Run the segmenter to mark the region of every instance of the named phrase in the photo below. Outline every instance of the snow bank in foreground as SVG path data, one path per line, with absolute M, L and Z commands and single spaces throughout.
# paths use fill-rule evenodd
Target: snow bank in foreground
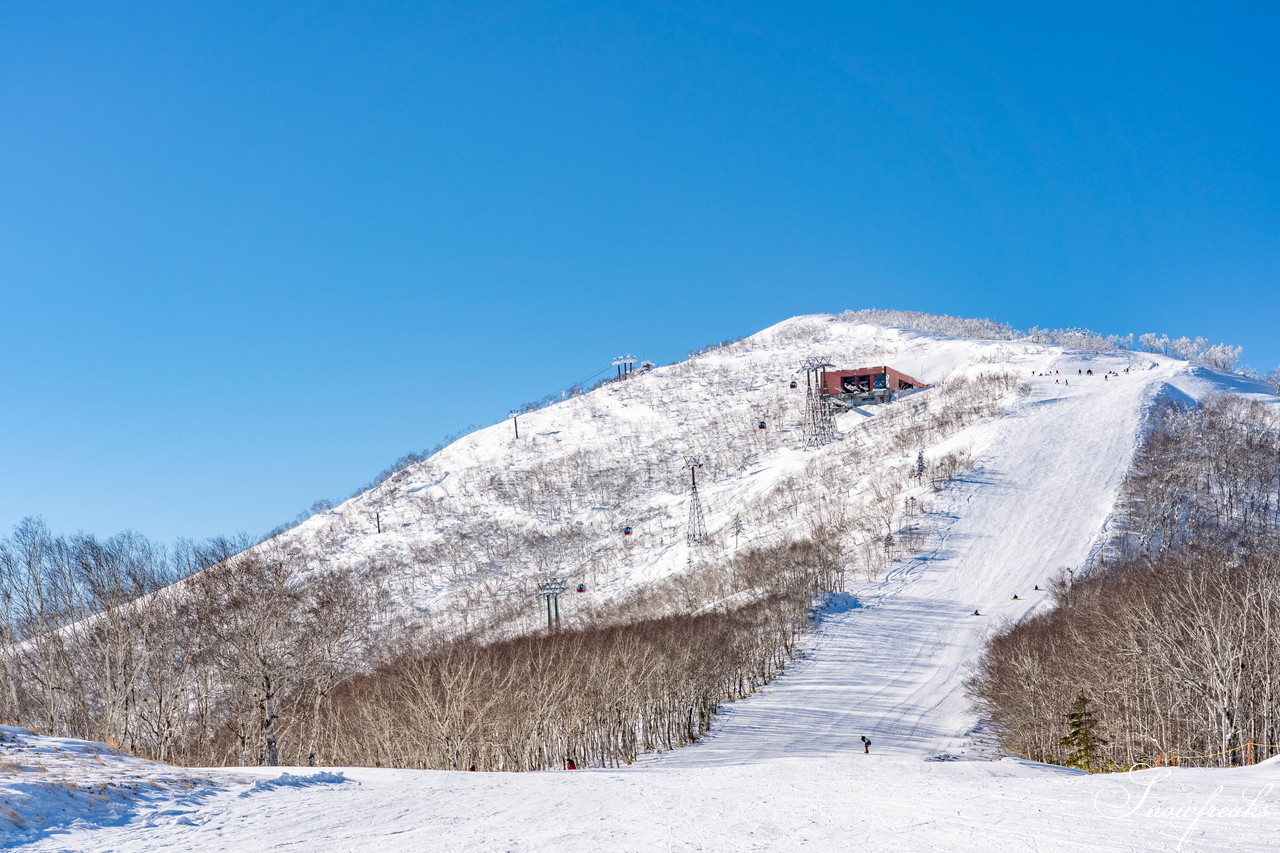
M 22 848 L 31 851 L 202 851 L 210 853 L 274 850 L 412 852 L 429 851 L 520 850 L 824 851 L 1195 850 L 1269 851 L 1275 849 L 1280 803 L 1274 792 L 1280 769 L 1275 763 L 1234 770 L 1157 769 L 1102 777 L 1023 761 L 931 761 L 905 754 L 861 754 L 859 747 L 832 755 L 689 767 L 652 763 L 623 770 L 501 774 L 356 768 L 342 770 L 342 777 L 359 784 L 284 785 L 243 797 L 231 779 L 184 824 L 155 818 L 166 810 L 159 802 L 131 823 L 94 829 L 84 823 Z M 279 778 L 280 769 L 262 769 L 263 778 Z
M 40 838 L 50 831 L 72 831 L 123 824 L 143 809 L 161 809 L 176 821 L 195 810 L 218 787 L 207 776 L 128 756 L 106 744 L 34 735 L 28 729 L 0 726 L 0 848 Z

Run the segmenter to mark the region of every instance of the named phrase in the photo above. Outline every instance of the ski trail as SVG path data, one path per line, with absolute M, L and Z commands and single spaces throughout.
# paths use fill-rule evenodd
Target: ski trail
M 862 751 L 861 734 L 872 738 L 872 754 L 961 755 L 972 749 L 972 734 L 978 722 L 967 701 L 962 684 L 988 633 L 1006 620 L 1019 618 L 1045 601 L 1042 589 L 1058 569 L 1079 567 L 1085 560 L 1109 514 L 1135 450 L 1144 412 L 1158 384 L 1168 379 L 1174 368 L 1163 367 L 1104 380 L 1100 374 L 1069 386 L 1055 385 L 1049 377 L 1034 378 L 1032 393 L 1001 420 L 989 448 L 975 460 L 974 471 L 942 492 L 930 515 L 937 525 L 922 553 L 886 572 L 882 580 L 857 586 L 824 615 L 804 658 L 758 695 L 728 706 L 701 745 L 661 756 L 662 765 L 705 765 Z M 1074 373 L 1078 362 L 1064 356 L 1060 365 Z M 1109 366 L 1106 359 L 1094 359 L 1092 367 Z

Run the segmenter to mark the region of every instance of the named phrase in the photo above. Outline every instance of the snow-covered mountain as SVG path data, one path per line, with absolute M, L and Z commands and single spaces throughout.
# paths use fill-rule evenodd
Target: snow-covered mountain
M 347 565 L 377 562 L 392 567 L 402 604 L 418 619 L 438 626 L 507 623 L 536 627 L 535 582 L 555 575 L 587 591 L 562 599 L 567 620 L 580 608 L 598 608 L 637 588 L 680 573 L 699 560 L 720 559 L 740 550 L 821 531 L 844 545 L 855 570 L 877 571 L 882 560 L 865 552 L 908 523 L 906 500 L 924 501 L 931 490 L 923 481 L 904 489 L 897 481 L 913 472 L 921 449 L 928 464 L 953 468 L 988 445 L 992 431 L 979 427 L 1018 397 L 1017 388 L 984 381 L 1002 375 L 1027 379 L 1045 370 L 1061 350 L 1027 342 L 960 339 L 821 316 L 796 317 L 742 340 L 701 353 L 682 363 L 642 372 L 466 436 L 424 462 L 406 468 L 371 490 L 308 520 L 272 543 L 316 553 L 324 563 Z M 835 440 L 817 448 L 805 441 L 805 364 L 819 359 L 842 369 L 887 364 L 934 387 L 892 405 L 843 410 L 834 417 Z M 697 473 L 710 545 L 689 546 L 690 458 L 702 463 Z
M 1119 350 L 1083 351 L 1020 340 L 970 339 L 818 316 L 798 317 L 681 363 L 640 373 L 519 418 L 477 431 L 370 491 L 307 521 L 268 545 L 316 553 L 317 565 L 389 566 L 401 612 L 436 629 L 535 630 L 545 617 L 533 586 L 550 575 L 566 579 L 565 619 L 585 618 L 748 548 L 806 537 L 834 539 L 845 563 L 845 593 L 832 599 L 798 662 L 761 694 L 728 707 L 702 744 L 647 758 L 626 769 L 514 775 L 354 769 L 251 786 L 244 773 L 276 779 L 280 771 L 205 771 L 222 792 L 170 811 L 148 799 L 121 828 L 78 826 L 31 849 L 253 849 L 306 843 L 318 849 L 755 849 L 998 850 L 1011 849 L 1271 849 L 1280 767 L 1275 761 L 1237 770 L 1159 769 L 1105 777 L 998 758 L 963 694 L 963 677 L 991 629 L 1044 605 L 1040 588 L 1059 569 L 1079 566 L 1108 543 L 1117 494 L 1155 406 L 1167 399 L 1189 403 L 1210 393 L 1244 393 L 1275 401 L 1262 384 L 1163 356 Z M 932 386 L 893 403 L 835 414 L 833 440 L 814 446 L 805 432 L 803 365 L 816 360 L 844 369 L 886 364 Z M 689 543 L 689 456 L 697 459 L 708 540 Z M 1253 804 L 1252 816 L 1212 811 Z
M 1120 351 L 1104 355 L 1019 340 L 973 339 L 857 322 L 834 314 L 795 317 L 744 339 L 696 354 L 686 361 L 608 382 L 588 393 L 474 432 L 426 460 L 400 471 L 375 488 L 308 520 L 272 543 L 315 553 L 323 564 L 356 565 L 379 562 L 391 568 L 399 603 L 413 621 L 437 627 L 538 626 L 537 581 L 554 576 L 587 591 L 561 597 L 565 619 L 601 607 L 707 560 L 721 560 L 740 550 L 811 535 L 838 540 L 854 574 L 876 575 L 888 560 L 878 550 L 887 535 L 902 534 L 888 561 L 906 556 L 922 526 L 913 516 L 928 505 L 935 486 L 999 439 L 1004 414 L 1020 396 L 1017 388 L 991 383 L 992 377 L 1012 377 L 1034 386 L 1060 363 L 1056 393 L 1082 402 L 1100 425 L 1113 415 L 1111 397 L 1124 396 L 1125 419 L 1106 427 L 1120 448 L 1133 448 L 1145 408 L 1176 386 L 1193 397 L 1219 386 L 1261 393 L 1264 386 L 1158 355 Z M 815 448 L 805 439 L 805 365 L 819 360 L 843 369 L 886 364 L 933 387 L 891 405 L 843 409 L 834 418 L 835 440 Z M 689 545 L 690 458 L 702 463 L 696 474 L 709 538 L 704 546 Z M 1104 370 L 1122 370 L 1120 387 L 1134 390 L 1093 398 Z M 921 450 L 929 467 L 928 482 L 910 480 Z M 1124 473 L 1127 455 L 1110 460 L 1117 477 Z

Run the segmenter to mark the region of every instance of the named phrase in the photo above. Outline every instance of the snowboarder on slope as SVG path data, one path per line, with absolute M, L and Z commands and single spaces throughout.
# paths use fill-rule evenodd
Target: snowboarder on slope
M 864 754 L 869 754 L 869 749 L 871 742 L 865 735 L 860 737 L 864 745 Z

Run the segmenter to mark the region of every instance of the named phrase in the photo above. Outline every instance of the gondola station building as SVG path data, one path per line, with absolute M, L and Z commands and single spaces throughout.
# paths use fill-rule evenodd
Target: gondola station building
M 855 406 L 873 403 L 889 403 L 901 392 L 928 388 L 928 385 L 888 366 L 874 366 L 847 370 L 828 371 L 823 374 L 823 383 L 819 389 L 821 394 Z

